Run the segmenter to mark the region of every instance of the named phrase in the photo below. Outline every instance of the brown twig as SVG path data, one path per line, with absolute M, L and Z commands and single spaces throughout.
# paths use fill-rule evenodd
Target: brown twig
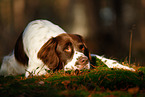
M 132 47 L 132 38 L 133 30 L 137 27 L 135 26 L 137 25 L 133 24 L 130 30 L 130 40 L 129 53 L 129 67 L 131 63 L 131 59 Z
M 129 53 L 129 64 L 130 66 L 131 58 L 131 54 L 132 50 L 131 52 L 132 48 L 132 32 L 131 30 L 130 36 L 130 40 Z

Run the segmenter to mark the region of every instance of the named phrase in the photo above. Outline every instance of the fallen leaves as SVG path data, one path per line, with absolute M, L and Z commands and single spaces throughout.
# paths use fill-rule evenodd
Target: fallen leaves
M 142 68 L 137 71 L 139 72 L 133 72 L 113 69 L 113 70 L 107 68 L 101 67 L 97 67 L 96 69 L 88 70 L 83 70 L 69 71 L 65 73 L 65 76 L 63 71 L 54 72 L 46 75 L 40 76 L 34 76 L 29 78 L 25 78 L 25 76 L 11 77 L 1 77 L 0 80 L 1 81 L 0 86 L 0 92 L 6 95 L 8 95 L 6 90 L 7 90 L 15 96 L 15 92 L 12 91 L 18 91 L 19 96 L 31 95 L 31 92 L 46 94 L 48 93 L 48 94 L 52 93 L 53 95 L 56 94 L 66 96 L 68 96 L 73 95 L 71 96 L 80 95 L 93 96 L 102 95 L 106 97 L 118 97 L 118 95 L 122 96 L 123 95 L 144 95 L 141 97 L 145 97 L 145 68 Z
M 64 81 L 61 82 L 61 83 L 66 86 L 72 81 L 66 80 Z
M 130 94 L 137 94 L 139 91 L 139 87 L 135 87 L 133 88 L 129 88 L 128 91 Z

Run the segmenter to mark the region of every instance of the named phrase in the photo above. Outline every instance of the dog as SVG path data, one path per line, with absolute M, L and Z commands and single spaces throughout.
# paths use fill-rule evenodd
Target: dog
M 64 69 L 65 71 L 70 70 L 74 70 L 79 69 L 77 70 L 86 69 L 90 69 L 90 54 L 83 39 L 80 35 L 70 34 L 68 34 L 62 29 L 58 26 L 46 20 L 37 20 L 30 22 L 24 31 L 19 37 L 17 41 L 14 49 L 12 53 L 4 58 L 1 67 L 1 74 L 6 76 L 7 75 L 16 75 L 25 73 L 26 78 L 27 77 L 31 74 L 34 76 L 39 75 L 47 74 L 48 69 L 49 70 L 55 70 Z
M 60 27 L 47 20 L 34 20 L 28 24 L 23 33 L 22 32 L 16 42 L 15 47 L 11 54 L 8 54 L 10 55 L 4 57 L 3 60 L 0 71 L 0 75 L 8 76 L 9 75 L 13 75 L 25 74 L 25 77 L 33 76 L 37 76 L 44 75 L 48 73 L 47 71 L 50 70 L 54 70 L 52 71 L 63 69 L 65 70 L 63 71 L 74 70 L 90 69 L 90 64 L 91 56 L 95 56 L 100 59 L 110 68 L 122 68 L 134 71 L 134 69 L 133 68 L 125 67 L 117 62 L 113 65 L 114 61 L 97 55 L 91 54 L 90 53 L 86 45 L 82 36 L 75 34 L 69 34 L 67 33 Z

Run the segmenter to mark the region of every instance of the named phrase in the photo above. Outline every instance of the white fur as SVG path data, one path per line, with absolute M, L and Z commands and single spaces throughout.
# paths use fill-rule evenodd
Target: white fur
M 25 30 L 23 34 L 23 38 L 24 50 L 27 55 L 29 58 L 28 66 L 27 71 L 25 75 L 27 78 L 31 72 L 34 75 L 40 75 L 45 74 L 48 72 L 45 70 L 49 70 L 49 69 L 46 65 L 44 66 L 43 62 L 39 59 L 37 58 L 37 54 L 40 49 L 50 38 L 55 37 L 63 33 L 67 33 L 65 31 L 58 26 L 46 20 L 35 20 L 28 24 L 28 25 Z
M 79 65 L 75 66 L 75 65 L 78 60 L 78 58 L 82 56 L 82 57 L 85 56 L 84 54 L 75 50 L 72 60 L 69 60 L 67 64 L 65 65 L 64 69 L 65 71 L 70 70 L 74 70 L 79 69 L 77 70 L 86 69 L 90 69 L 90 63 L 88 62 L 89 63 L 84 66 Z
M 26 70 L 27 66 L 24 66 L 16 61 L 14 55 L 13 51 L 12 54 L 9 55 L 4 57 L 3 60 L 1 67 L 0 74 L 1 75 L 8 76 L 9 75 L 13 75 L 24 74 L 25 72 L 25 68 Z
M 46 66 L 44 66 L 43 62 L 39 59 L 37 58 L 37 54 L 40 49 L 50 38 L 55 37 L 63 33 L 67 33 L 65 31 L 58 26 L 46 20 L 36 20 L 31 22 L 30 22 L 24 31 L 22 36 L 23 42 L 24 50 L 26 54 L 29 58 L 28 67 L 27 66 L 25 67 L 19 63 L 15 60 L 14 53 L 5 57 L 4 56 L 3 62 L 1 66 L 0 75 L 6 75 L 4 76 L 11 75 L 15 75 L 25 73 L 25 76 L 28 77 L 32 72 L 34 76 L 35 75 L 40 75 L 48 73 L 45 71 L 50 69 Z
M 121 64 L 115 60 L 105 58 L 105 57 L 94 54 L 91 54 L 91 56 L 94 56 L 98 58 L 99 59 L 110 68 L 115 68 L 128 70 L 132 71 L 136 71 L 134 70 L 136 69 L 130 68 L 127 66 L 125 66 Z
M 37 57 L 38 52 L 40 49 L 50 38 L 55 37 L 63 33 L 67 33 L 65 31 L 58 26 L 46 20 L 36 20 L 31 22 L 30 22 L 24 31 L 22 37 L 23 42 L 24 50 L 29 59 L 28 64 L 28 68 L 26 65 L 25 67 L 19 63 L 15 60 L 14 53 L 11 54 L 13 55 L 9 55 L 5 57 L 4 58 L 3 63 L 0 71 L 1 75 L 15 75 L 25 73 L 25 76 L 28 77 L 30 75 L 34 76 L 35 75 L 39 75 L 46 74 L 48 69 L 49 71 L 50 69 L 38 58 Z M 72 69 L 76 70 L 75 69 L 85 68 L 88 69 L 90 68 L 90 64 L 88 63 L 86 66 L 80 67 L 75 66 L 75 62 L 76 62 L 78 57 L 83 56 L 84 56 L 84 54 L 79 52 L 77 52 L 77 54 L 75 53 L 72 59 L 73 60 L 69 60 L 68 64 L 65 65 L 65 71 L 66 70 L 67 70 L 66 68 Z

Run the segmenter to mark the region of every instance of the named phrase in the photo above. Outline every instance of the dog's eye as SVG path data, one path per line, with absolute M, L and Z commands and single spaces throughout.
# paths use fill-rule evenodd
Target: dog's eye
M 70 46 L 68 46 L 64 48 L 64 51 L 67 52 L 71 52 L 72 50 Z
M 84 45 L 80 45 L 79 48 L 80 49 L 84 51 L 85 49 Z

